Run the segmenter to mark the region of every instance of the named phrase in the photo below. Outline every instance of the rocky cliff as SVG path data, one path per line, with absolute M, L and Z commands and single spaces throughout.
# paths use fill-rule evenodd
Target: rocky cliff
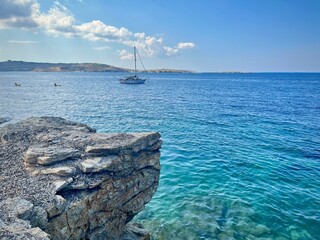
M 148 238 L 148 234 L 135 226 L 128 224 L 134 216 L 144 208 L 145 204 L 149 202 L 156 191 L 159 179 L 160 167 L 159 163 L 161 142 L 159 133 L 104 134 L 96 133 L 95 130 L 83 124 L 68 121 L 61 118 L 43 117 L 28 119 L 19 123 L 8 125 L 0 129 L 0 239 L 131 239 Z

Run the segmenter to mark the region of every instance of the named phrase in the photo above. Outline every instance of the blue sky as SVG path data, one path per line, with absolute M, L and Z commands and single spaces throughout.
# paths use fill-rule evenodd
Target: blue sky
M 172 68 L 199 71 L 256 71 L 260 72 L 297 71 L 320 72 L 320 0 L 185 0 L 141 0 L 137 1 L 127 0 L 61 0 L 57 1 L 47 0 L 0 0 L 0 61 L 15 60 L 53 62 L 93 62 L 109 64 L 122 67 L 132 67 L 132 47 L 137 46 L 146 68 Z

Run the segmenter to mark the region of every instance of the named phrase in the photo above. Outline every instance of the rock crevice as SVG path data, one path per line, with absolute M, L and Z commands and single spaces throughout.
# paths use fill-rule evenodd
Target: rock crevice
M 0 131 L 0 238 L 15 238 L 27 239 L 31 236 L 35 239 L 131 239 L 135 236 L 139 239 L 147 236 L 146 231 L 128 223 L 150 201 L 158 186 L 160 170 L 160 151 L 161 143 L 160 134 L 155 132 L 139 133 L 102 134 L 83 124 L 68 121 L 61 118 L 42 117 L 28 119 L 19 123 L 5 126 Z

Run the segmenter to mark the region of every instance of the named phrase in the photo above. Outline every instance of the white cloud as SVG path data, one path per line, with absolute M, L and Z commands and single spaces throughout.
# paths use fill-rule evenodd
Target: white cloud
M 60 35 L 73 36 L 74 34 L 74 27 L 75 19 L 74 17 L 67 8 L 60 4 L 61 3 L 56 2 L 54 6 L 49 9 L 48 13 L 41 13 L 40 10 L 40 5 L 37 3 L 34 5 L 33 18 L 40 28 L 44 29 L 47 33 L 55 35 Z
M 47 12 L 41 12 L 39 3 L 35 0 L 2 0 L 0 11 L 0 29 L 9 28 L 14 28 L 37 31 L 42 31 L 49 35 L 61 35 L 67 37 L 76 37 L 85 39 L 90 41 L 116 42 L 126 46 L 136 46 L 141 55 L 150 57 L 157 56 L 171 56 L 179 54 L 181 50 L 194 48 L 195 44 L 191 42 L 179 42 L 176 46 L 172 47 L 165 45 L 164 38 L 162 37 L 149 36 L 142 32 L 133 33 L 124 27 L 117 27 L 109 25 L 99 20 L 94 20 L 90 22 L 80 24 L 76 24 L 76 20 L 72 13 L 64 6 L 57 1 L 55 3 Z M 132 58 L 132 54 L 125 50 L 118 50 L 121 59 L 128 59 Z M 95 50 L 105 50 L 104 46 L 99 48 L 95 48 Z
M 99 20 L 94 20 L 94 21 L 82 24 L 78 26 L 75 26 L 75 30 L 76 29 L 78 34 L 83 36 L 85 38 L 93 41 L 100 40 L 104 40 L 119 39 L 132 35 L 132 33 L 127 30 L 127 29 L 123 27 L 119 28 L 105 24 Z
M 129 52 L 128 51 L 123 49 L 124 50 L 118 50 L 118 51 L 120 58 L 120 59 L 125 60 L 129 60 L 133 59 L 133 54 Z
M 107 50 L 112 49 L 108 46 L 103 46 L 101 47 L 95 47 L 92 49 L 99 51 Z
M 191 42 L 180 42 L 177 44 L 177 48 L 180 49 L 190 49 L 195 47 L 195 44 Z
M 122 42 L 123 44 L 131 47 L 135 46 L 139 51 L 140 54 L 144 56 L 148 56 L 150 57 L 154 56 L 161 55 L 164 53 L 164 46 L 163 39 L 162 37 L 158 38 L 150 36 L 145 36 L 145 34 L 143 33 L 137 33 L 139 34 L 134 34 L 136 35 L 136 39 L 130 40 L 126 40 Z
M 180 51 L 176 48 L 164 46 L 165 54 L 168 56 L 170 56 L 178 54 L 178 51 Z
M 126 40 L 122 42 L 124 44 L 131 47 L 136 46 L 139 51 L 141 55 L 150 57 L 157 56 L 171 56 L 176 55 L 180 53 L 180 50 L 186 49 L 190 49 L 195 47 L 195 44 L 191 42 L 180 42 L 174 47 L 167 46 L 165 45 L 163 37 L 160 37 L 146 36 L 146 34 L 142 32 L 138 33 L 135 33 L 134 36 L 137 39 L 130 40 Z
M 135 33 L 134 35 L 136 38 L 140 38 L 141 39 L 145 38 L 145 33 L 143 32 L 137 32 L 139 33 Z
M 24 40 L 10 40 L 7 42 L 15 44 L 33 44 L 40 43 L 38 41 Z

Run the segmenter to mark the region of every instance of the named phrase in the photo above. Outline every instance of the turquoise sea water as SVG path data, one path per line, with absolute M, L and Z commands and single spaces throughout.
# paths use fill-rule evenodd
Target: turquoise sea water
M 162 167 L 160 184 L 157 192 L 153 199 L 135 219 L 153 232 L 154 239 L 293 239 L 320 239 L 320 74 L 294 73 L 226 74 L 149 74 L 150 80 L 142 85 L 122 85 L 118 83 L 119 73 L 0 73 L 0 116 L 10 117 L 12 123 L 30 116 L 52 115 L 86 123 L 101 132 L 158 131 L 162 134 L 163 144 L 161 160 Z M 53 87 L 54 82 L 62 85 L 62 87 Z M 15 82 L 21 83 L 21 87 L 14 87 Z

